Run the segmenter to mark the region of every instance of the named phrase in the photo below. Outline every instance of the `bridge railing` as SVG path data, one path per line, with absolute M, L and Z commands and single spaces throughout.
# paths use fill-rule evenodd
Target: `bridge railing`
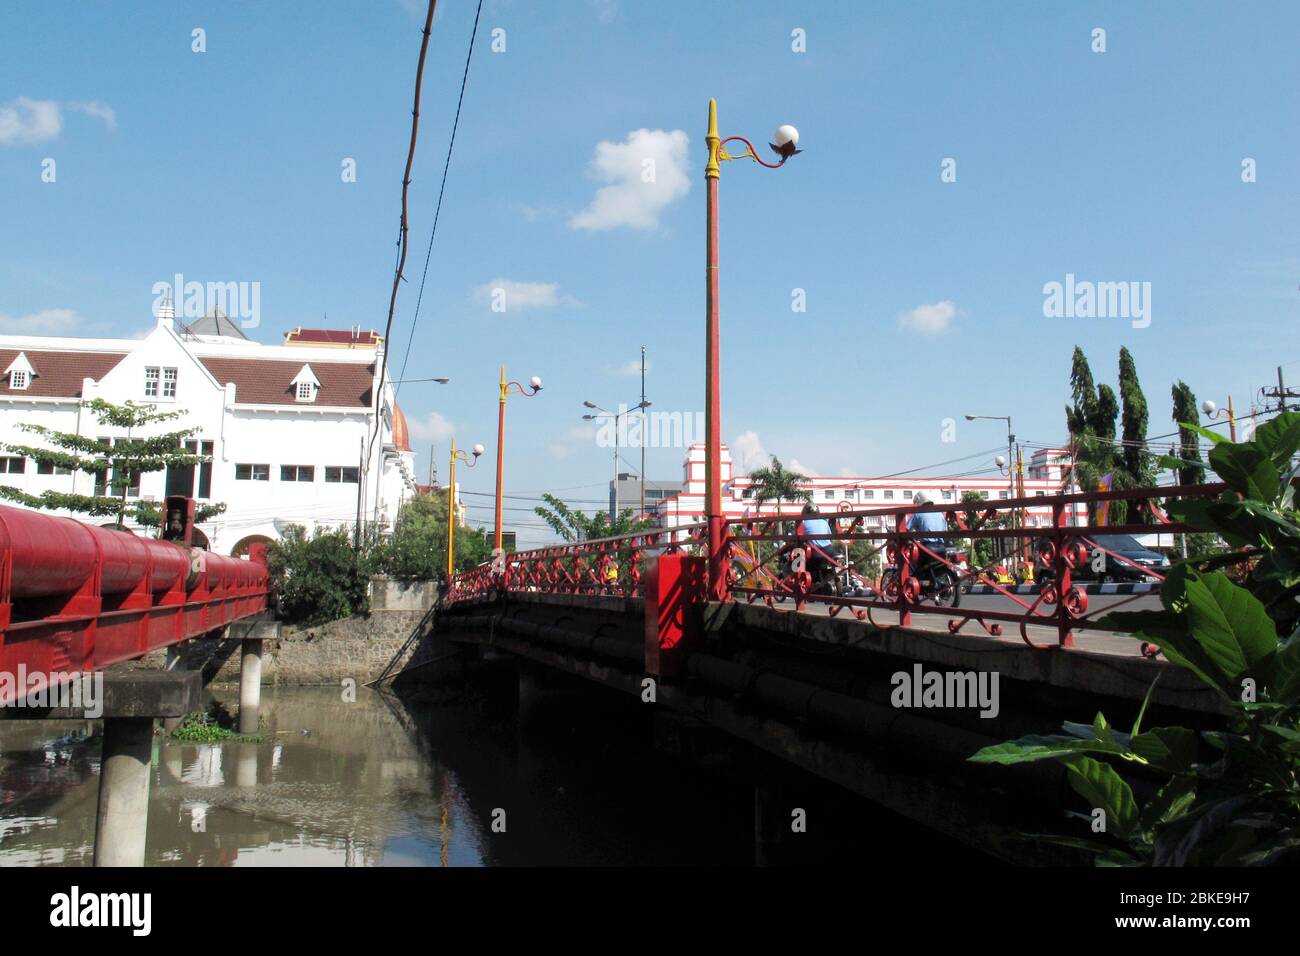
M 449 587 L 449 601 L 459 601 L 501 591 L 602 595 L 629 597 L 643 596 L 643 580 L 647 562 L 662 554 L 702 552 L 707 525 L 699 523 L 666 528 L 656 528 L 626 535 L 587 540 L 498 555 L 495 560 L 454 576 Z
M 0 708 L 20 696 L 69 679 L 70 675 L 97 670 L 203 634 L 242 618 L 262 613 L 267 608 L 268 576 L 264 560 L 243 560 L 57 516 L 0 505 Z
M 1176 497 L 1213 497 L 1226 490 L 1223 484 L 1211 484 L 824 512 L 831 534 L 799 535 L 799 515 L 770 515 L 728 520 L 728 598 L 804 610 L 810 605 L 825 605 L 832 616 L 844 613 L 877 623 L 911 624 L 914 613 L 945 618 L 946 630 L 955 634 L 972 622 L 994 636 L 1003 634 L 1004 625 L 1014 625 L 1025 642 L 1038 648 L 1027 629 L 1033 625 L 1053 628 L 1058 646 L 1071 646 L 1075 630 L 1100 629 L 1099 616 L 1158 590 L 1166 567 L 1143 564 L 1107 548 L 1098 536 L 1193 533 L 1203 530 L 1168 520 L 1162 503 Z M 707 524 L 700 523 L 506 554 L 451 579 L 448 601 L 454 602 L 505 591 L 630 596 L 642 596 L 646 562 L 662 553 L 704 554 Z M 1100 558 L 1108 575 L 1131 581 L 1105 590 L 1132 593 L 1102 610 L 1089 613 L 1089 586 L 1080 579 L 1101 577 L 1092 567 Z M 1088 525 L 1078 512 L 1118 511 L 1118 502 L 1126 503 L 1124 524 Z M 926 511 L 945 516 L 946 531 L 911 531 L 912 516 Z M 994 541 L 998 557 L 981 567 L 973 560 L 976 541 Z M 1019 573 L 1015 579 L 996 569 L 1003 563 Z
M 747 518 L 731 523 L 731 596 L 774 606 L 789 601 L 800 611 L 810 604 L 826 605 L 831 615 L 845 613 L 877 623 L 876 614 L 889 614 L 899 625 L 911 625 L 913 613 L 946 618 L 946 630 L 955 634 L 972 621 L 992 635 L 1002 635 L 1004 625 L 1015 625 L 1025 643 L 1037 647 L 1027 628 L 1043 625 L 1055 629 L 1059 647 L 1072 645 L 1074 631 L 1100 628 L 1099 616 L 1158 590 L 1168 567 L 1138 563 L 1104 546 L 1100 536 L 1192 533 L 1202 530 L 1166 519 L 1161 503 L 1172 497 L 1215 497 L 1227 486 L 1214 484 L 840 511 L 822 515 L 831 523 L 830 547 L 796 532 L 797 516 Z M 1089 587 L 1079 580 L 1105 576 L 1129 578 L 1132 587 L 1118 586 L 1106 590 L 1137 592 L 1098 611 L 1089 613 Z M 1080 505 L 1092 514 L 1101 509 L 1111 510 L 1116 502 L 1127 503 L 1124 524 L 1078 524 Z M 943 514 L 949 527 L 944 531 L 912 531 L 912 516 L 927 512 Z M 973 560 L 974 543 L 981 540 L 1001 542 L 999 557 L 981 567 Z M 961 608 L 961 599 L 971 592 L 994 601 Z M 994 571 L 1002 563 L 1018 573 L 1016 577 Z

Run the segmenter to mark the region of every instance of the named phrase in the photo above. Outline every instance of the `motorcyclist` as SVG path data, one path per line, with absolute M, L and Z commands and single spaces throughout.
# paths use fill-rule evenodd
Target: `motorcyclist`
M 918 512 L 911 515 L 908 522 L 908 530 L 914 532 L 945 532 L 949 530 L 946 515 L 940 512 Z M 947 546 L 946 538 L 922 535 L 918 540 L 925 547 L 939 555 L 943 555 Z M 924 491 L 918 491 L 913 498 L 913 504 L 920 506 L 932 504 L 934 500 Z M 918 565 L 923 566 L 937 560 L 923 551 Z
M 802 509 L 801 519 L 797 531 L 800 543 L 806 546 L 810 570 L 817 564 L 835 565 L 835 561 L 831 553 L 833 543 L 831 538 L 832 530 L 828 520 L 822 516 L 814 503 L 808 501 Z

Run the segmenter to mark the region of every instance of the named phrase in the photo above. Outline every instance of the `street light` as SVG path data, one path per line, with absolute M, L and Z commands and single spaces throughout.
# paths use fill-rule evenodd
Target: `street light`
M 653 404 L 643 399 L 640 403 L 617 413 L 612 413 L 590 401 L 583 401 L 583 406 L 595 410 L 601 414 L 584 414 L 583 419 L 588 421 L 595 420 L 601 417 L 613 417 L 614 423 L 613 480 L 611 501 L 610 520 L 611 534 L 616 520 L 618 505 L 618 435 L 619 419 L 633 411 L 643 410 Z M 644 474 L 641 481 L 644 482 Z
M 722 139 L 718 133 L 716 99 L 710 99 L 706 140 L 710 155 L 705 169 L 706 185 L 706 510 L 708 525 L 708 583 L 710 600 L 725 600 L 727 592 L 727 561 L 721 500 L 721 442 L 719 268 L 719 225 L 718 184 L 722 161 L 750 158 L 765 168 L 780 168 L 792 156 L 798 153 L 798 132 L 793 126 L 783 125 L 778 128 L 770 147 L 781 158 L 774 164 L 761 158 L 748 140 L 737 135 Z M 729 155 L 725 145 L 733 142 L 743 143 L 746 151 L 736 156 Z
M 394 385 L 399 385 L 404 383 L 419 382 L 433 382 L 444 385 L 450 382 L 450 377 L 434 377 L 432 378 L 416 378 L 396 380 L 390 380 L 387 384 Z
M 964 416 L 967 421 L 982 420 L 992 420 L 1005 421 L 1007 426 L 1008 450 L 1007 456 L 998 455 L 995 459 L 999 472 L 1007 475 L 1009 479 L 1009 497 L 1014 499 L 1023 495 L 1023 463 L 1014 436 L 1011 416 L 966 415 Z M 1011 509 L 1012 531 L 1016 530 L 1020 525 L 1018 509 Z M 1019 487 L 1021 494 L 1017 495 L 1017 487 Z M 1019 545 L 1017 544 L 1016 549 L 1018 558 Z
M 1236 442 L 1236 420 L 1232 397 L 1228 396 L 1227 409 L 1219 409 L 1214 401 L 1208 399 L 1202 402 L 1201 409 L 1206 416 L 1213 420 L 1221 420 L 1226 417 L 1229 424 L 1230 437 L 1231 441 Z
M 484 446 L 480 444 L 473 445 L 472 458 L 462 450 L 458 451 L 455 446 L 454 436 L 451 441 L 451 447 L 449 467 L 448 502 L 448 535 L 447 576 L 449 583 L 454 573 L 454 535 L 456 518 L 455 513 L 455 470 L 457 461 L 467 462 L 467 467 L 474 467 L 484 451 Z
M 504 442 L 504 419 L 507 395 L 512 389 L 524 397 L 532 397 L 542 390 L 542 380 L 537 376 L 531 377 L 528 388 L 517 382 L 507 382 L 504 367 L 501 367 L 499 393 L 498 443 L 495 495 L 494 539 L 494 552 L 499 552 L 502 547 L 502 497 Z

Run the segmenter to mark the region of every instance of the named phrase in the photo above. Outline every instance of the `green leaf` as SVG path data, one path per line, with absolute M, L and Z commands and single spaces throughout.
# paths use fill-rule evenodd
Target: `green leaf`
M 1093 808 L 1102 808 L 1105 812 L 1109 831 L 1125 839 L 1130 837 L 1138 821 L 1138 812 L 1131 788 L 1111 766 L 1081 754 L 1075 754 L 1061 758 L 1067 769 L 1071 786 Z
M 1271 461 L 1277 470 L 1284 473 L 1291 469 L 1291 461 L 1300 449 L 1300 413 L 1292 412 L 1285 412 L 1259 425 L 1255 430 L 1252 441 Z
M 1132 637 L 1158 646 L 1170 661 L 1190 670 L 1209 686 L 1213 687 L 1234 701 L 1238 696 L 1235 686 L 1188 631 L 1185 617 L 1166 610 L 1156 611 L 1112 612 L 1102 617 L 1099 622 L 1103 627 L 1122 632 L 1130 633 Z
M 1181 427 L 1196 433 L 1210 441 L 1212 445 L 1217 445 L 1230 442 L 1228 438 L 1222 434 L 1193 423 L 1181 423 Z
M 1161 788 L 1141 811 L 1141 824 L 1144 830 L 1150 832 L 1160 825 L 1178 818 L 1187 812 L 1196 799 L 1196 777 L 1179 776 L 1173 778 Z
M 1231 487 L 1245 497 L 1271 502 L 1278 498 L 1281 476 L 1280 471 L 1267 452 L 1252 443 L 1236 444 L 1218 444 L 1209 452 L 1209 462 L 1218 475 Z
M 1016 740 L 988 746 L 968 758 L 969 762 L 992 764 L 1009 765 L 1090 752 L 1122 755 L 1126 753 L 1122 748 L 1112 743 L 1075 737 L 1054 735 L 1029 735 Z
M 1141 706 L 1132 726 L 1130 733 L 1130 740 L 1140 734 L 1141 724 L 1154 693 L 1155 689 L 1158 684 L 1164 671 L 1158 673 L 1146 692 Z
M 1248 591 L 1232 582 L 1219 571 L 1203 575 L 1189 576 L 1186 583 L 1187 620 L 1193 639 L 1231 682 L 1248 673 L 1263 678 L 1269 678 L 1272 664 L 1269 659 L 1275 652 L 1278 644 L 1274 626 L 1261 603 Z
M 1278 701 L 1290 705 L 1300 701 L 1300 630 L 1289 638 L 1279 649 L 1275 659 L 1274 685 L 1271 689 L 1271 696 Z
M 1194 731 L 1183 727 L 1161 727 L 1134 736 L 1129 743 L 1131 751 L 1144 759 L 1155 768 L 1170 773 L 1183 773 L 1189 770 L 1197 758 L 1197 737 Z

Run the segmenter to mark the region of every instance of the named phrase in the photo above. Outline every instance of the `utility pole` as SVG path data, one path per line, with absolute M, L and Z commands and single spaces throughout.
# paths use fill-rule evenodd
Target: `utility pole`
M 436 482 L 436 459 L 435 457 L 436 445 L 431 444 L 429 466 L 429 486 L 431 492 Z
M 646 437 L 645 375 L 646 367 L 645 363 L 646 349 L 642 344 L 641 349 L 641 415 L 642 419 L 640 468 L 640 517 L 644 517 L 646 508 L 645 497 L 646 465 L 645 467 L 647 436 Z M 1279 384 L 1281 372 L 1279 367 Z
M 360 440 L 357 501 L 357 511 L 356 526 L 354 532 L 354 549 L 359 552 L 361 547 L 361 529 L 363 502 L 363 486 L 362 477 L 365 472 L 365 439 L 363 435 Z

